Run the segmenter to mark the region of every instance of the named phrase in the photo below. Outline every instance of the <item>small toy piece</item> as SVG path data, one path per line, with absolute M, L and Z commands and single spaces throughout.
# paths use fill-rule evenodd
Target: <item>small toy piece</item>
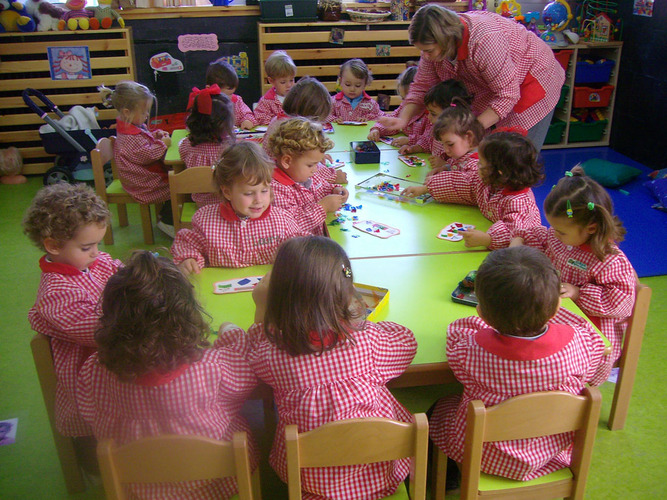
M 458 222 L 453 222 L 444 228 L 440 231 L 437 237 L 444 240 L 456 242 L 457 241 L 461 241 L 463 238 L 460 233 L 470 229 L 475 229 L 474 225 L 465 224 Z
M 59 23 L 58 28 L 61 31 L 68 29 L 74 31 L 78 29 L 87 30 L 90 28 L 90 19 L 94 14 L 90 11 L 85 9 L 86 4 L 86 0 L 67 0 L 64 6 L 68 9 L 63 16 Z
M 478 300 L 474 291 L 474 286 L 477 270 L 473 270 L 468 273 L 451 294 L 452 298 L 452 301 L 472 306 L 478 306 Z
M 403 179 L 382 173 L 378 173 L 356 185 L 357 188 L 364 189 L 368 193 L 383 197 L 392 198 L 397 201 L 418 204 L 425 204 L 431 202 L 433 198 L 429 193 L 414 197 L 403 196 L 402 193 L 407 187 L 414 186 L 421 186 L 424 184 L 410 180 Z
M 330 123 L 323 123 L 322 126 L 323 132 L 330 134 L 333 134 L 335 131 L 333 125 Z
M 98 0 L 98 6 L 86 9 L 93 12 L 94 17 L 90 19 L 90 28 L 96 30 L 101 28 L 108 29 L 112 26 L 114 18 L 122 29 L 126 26 L 124 20 L 111 6 L 112 0 Z
M 251 277 L 247 277 L 217 282 L 213 284 L 214 289 L 213 294 L 223 294 L 243 292 L 248 291 L 252 291 L 257 284 L 262 280 L 262 276 L 255 276 Z
M 353 222 L 353 226 L 354 228 L 371 235 L 384 239 L 400 234 L 400 230 L 372 220 L 364 220 L 362 221 Z
M 425 161 L 418 157 L 413 155 L 398 155 L 398 159 L 405 164 L 410 167 L 422 167 L 426 165 Z

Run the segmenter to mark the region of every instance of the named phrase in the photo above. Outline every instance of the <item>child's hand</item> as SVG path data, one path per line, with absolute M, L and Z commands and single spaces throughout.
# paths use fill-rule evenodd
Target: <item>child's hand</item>
M 432 168 L 433 169 L 442 167 L 445 165 L 446 161 L 439 157 L 438 156 L 430 155 L 428 159 L 429 162 Z
M 254 127 L 253 123 L 249 120 L 245 120 L 241 122 L 241 124 L 240 128 L 244 129 L 245 130 L 250 130 Z
M 225 331 L 231 328 L 240 328 L 235 324 L 231 322 L 223 322 L 220 326 L 218 331 L 218 335 L 222 335 Z
M 367 140 L 371 141 L 376 142 L 379 140 L 380 136 L 379 130 L 375 128 L 372 128 L 369 133 L 367 137 Z
M 522 246 L 524 243 L 524 239 L 521 237 L 515 237 L 510 240 L 509 248 L 510 247 L 515 247 Z
M 159 139 L 168 147 L 170 147 L 171 143 L 171 139 L 167 133 L 167 136 Z
M 445 165 L 434 168 L 432 168 L 426 175 L 426 177 L 427 179 L 443 171 L 446 171 L 447 169 Z
M 202 271 L 196 260 L 192 258 L 188 258 L 178 264 L 179 269 L 187 276 L 191 274 L 198 274 Z
M 569 298 L 575 301 L 579 298 L 580 288 L 574 285 L 567 283 L 562 283 L 561 285 L 560 298 Z
M 165 137 L 169 138 L 170 136 L 170 134 L 164 130 L 158 129 L 154 131 L 154 133 L 155 137 L 160 140 L 164 139 Z
M 324 162 L 326 166 L 326 162 L 333 163 L 333 157 L 331 155 L 327 154 L 325 154 L 324 157 Z
M 341 170 L 336 170 L 336 177 L 334 181 L 334 183 L 339 184 L 347 184 L 347 173 Z
M 338 187 L 337 185 L 332 191 L 333 194 L 337 194 L 343 196 L 342 203 L 346 202 L 349 196 L 349 193 L 347 189 L 343 187 Z
M 391 145 L 395 147 L 401 147 L 408 144 L 409 138 L 406 136 L 401 136 L 403 137 L 399 137 L 392 140 Z
M 476 247 L 480 246 L 487 247 L 491 244 L 491 237 L 488 233 L 478 230 L 473 229 L 469 229 L 460 233 L 463 238 L 466 247 Z
M 344 202 L 342 194 L 332 194 L 324 197 L 318 202 L 328 214 L 339 210 Z M 347 193 L 345 198 L 347 200 Z M 343 187 L 339 189 L 344 189 Z
M 412 146 L 408 145 L 403 145 L 405 146 L 400 147 L 399 152 L 400 155 L 403 155 L 412 153 Z
M 425 186 L 411 186 L 407 188 L 400 194 L 403 196 L 410 197 L 414 197 L 426 194 L 428 193 L 428 188 Z
M 265 275 L 253 289 L 252 293 L 252 297 L 256 307 L 254 323 L 263 323 L 266 310 L 271 271 L 268 271 Z

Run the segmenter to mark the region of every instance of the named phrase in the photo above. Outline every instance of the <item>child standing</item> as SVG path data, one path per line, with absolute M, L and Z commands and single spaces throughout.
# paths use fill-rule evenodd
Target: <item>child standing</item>
M 226 329 L 211 349 L 206 339 L 211 329 L 204 319 L 190 282 L 169 259 L 155 256 L 149 251 L 136 251 L 123 268 L 108 282 L 103 294 L 101 326 L 95 336 L 100 350 L 88 359 L 81 370 L 77 396 L 80 411 L 92 428 L 97 439 L 113 438 L 118 446 L 146 437 L 169 434 L 196 435 L 229 441 L 237 430 L 250 433 L 249 426 L 240 414 L 241 406 L 256 384 L 256 379 L 243 356 L 227 346 L 235 337 L 246 333 L 238 327 Z M 170 498 L 229 498 L 238 491 L 234 477 L 202 481 L 161 484 L 133 484 L 129 486 L 133 498 L 155 499 Z M 253 448 L 251 466 L 257 466 L 257 453 Z
M 559 307 L 560 282 L 556 270 L 544 255 L 533 249 L 521 247 L 503 249 L 491 252 L 480 267 L 475 279 L 479 315 L 456 320 L 447 329 L 446 355 L 449 365 L 463 387 L 463 394 L 443 398 L 436 404 L 430 420 L 430 435 L 435 445 L 454 461 L 461 462 L 463 455 L 467 408 L 470 400 L 482 400 L 486 406 L 493 406 L 509 398 L 526 393 L 559 390 L 579 395 L 586 384 L 598 385 L 605 381 L 610 371 L 604 353 L 605 347 L 602 338 L 585 319 Z M 481 471 L 526 482 L 570 465 L 573 432 L 516 441 L 505 441 L 485 444 L 482 456 Z
M 413 65 L 407 67 L 397 78 L 397 93 L 403 100 L 409 91 L 409 87 L 412 82 L 417 71 L 417 67 L 413 60 Z M 378 122 L 374 124 L 369 133 L 367 139 L 371 141 L 377 142 L 380 137 L 390 136 L 398 133 L 401 130 L 390 129 Z M 397 147 L 407 144 L 408 137 L 413 128 L 415 123 L 425 116 L 424 112 L 410 119 L 403 131 L 406 135 L 406 137 L 395 138 L 390 145 Z M 397 109 L 384 116 L 391 117 L 398 117 L 403 108 L 403 102 Z
M 581 167 L 575 167 L 563 177 L 547 196 L 544 203 L 544 211 L 551 228 L 540 226 L 520 229 L 516 234 L 525 240 L 525 244 L 543 250 L 560 273 L 562 283 L 561 296 L 571 298 L 599 327 L 612 344 L 611 364 L 620 357 L 628 318 L 631 314 L 635 299 L 636 274 L 625 254 L 618 248 L 617 243 L 622 241 L 625 231 L 620 220 L 614 215 L 612 202 L 606 190 L 596 182 L 585 175 Z
M 256 307 L 255 324 L 249 329 L 247 339 L 247 359 L 258 377 L 273 388 L 279 419 L 269 462 L 284 482 L 287 477 L 284 438 L 285 425 L 296 424 L 300 432 L 305 432 L 332 421 L 369 417 L 383 417 L 407 422 L 411 421 L 411 415 L 391 394 L 385 384 L 408 368 L 416 352 L 417 344 L 411 331 L 405 327 L 391 322 L 372 323 L 364 320 L 366 305 L 355 291 L 350 263 L 343 249 L 332 240 L 322 237 L 293 238 L 280 246 L 272 272 L 263 279 L 253 292 Z M 302 473 L 303 498 L 382 498 L 393 493 L 409 472 L 409 460 L 401 460 L 366 465 L 305 469 Z
M 272 87 L 260 100 L 254 112 L 256 118 L 257 124 L 266 125 L 270 123 L 273 117 L 281 115 L 283 112 L 282 104 L 288 92 L 294 84 L 297 71 L 297 67 L 291 58 L 285 51 L 280 50 L 272 53 L 267 59 L 265 63 L 265 70 L 268 80 Z
M 123 81 L 118 83 L 113 91 L 103 86 L 99 87 L 104 106 L 116 108 L 118 115 L 116 122 L 117 136 L 114 148 L 114 159 L 117 164 L 123 188 L 134 198 L 141 203 L 163 203 L 158 228 L 173 238 L 174 234 L 168 177 L 168 170 L 163 161 L 168 147 L 171 143 L 169 134 L 161 130 L 149 131 L 146 124 L 155 97 L 146 86 L 132 81 Z
M 214 177 L 224 199 L 221 204 L 204 206 L 196 211 L 192 220 L 192 229 L 183 229 L 178 232 L 171 250 L 175 261 L 185 274 L 198 273 L 205 267 L 242 267 L 271 263 L 276 250 L 282 241 L 294 236 L 303 235 L 292 215 L 282 208 L 271 206 L 271 180 L 273 165 L 260 146 L 250 141 L 243 141 L 230 146 L 215 168 Z
M 42 273 L 36 300 L 28 315 L 32 329 L 50 338 L 57 381 L 55 414 L 56 426 L 59 432 L 66 436 L 91 436 L 91 429 L 79 415 L 76 405 L 75 392 L 79 370 L 84 362 L 96 349 L 94 334 L 99 326 L 100 311 L 99 301 L 107 281 L 122 264 L 97 248 L 103 238 L 111 217 L 106 204 L 85 184 L 72 185 L 61 183 L 42 188 L 36 195 L 23 220 L 23 230 L 37 247 L 46 252 L 39 262 Z
M 251 109 L 245 104 L 241 96 L 235 94 L 239 84 L 239 79 L 235 69 L 223 57 L 209 64 L 206 74 L 206 86 L 218 85 L 221 91 L 229 97 L 233 105 L 234 121 L 235 126 L 245 130 L 251 130 L 257 123 L 255 116 Z
M 194 88 L 189 98 L 188 106 L 189 114 L 186 121 L 189 135 L 181 140 L 178 151 L 187 169 L 198 166 L 212 166 L 216 164 L 227 147 L 234 142 L 234 114 L 231 102 L 227 96 L 221 92 L 218 86 L 214 84 L 201 90 Z M 199 207 L 210 204 L 216 204 L 220 202 L 219 195 L 210 193 L 193 193 L 192 198 Z
M 405 190 L 406 196 L 417 196 L 428 192 L 440 203 L 455 203 L 478 206 L 482 214 L 493 223 L 487 232 L 476 230 L 467 230 L 462 235 L 468 247 L 483 246 L 492 250 L 508 246 L 512 238 L 516 236 L 518 230 L 541 225 L 541 219 L 531 187 L 543 179 L 542 167 L 538 160 L 538 154 L 531 142 L 520 134 L 515 132 L 495 132 L 483 139 L 479 147 L 478 170 L 466 170 L 442 171 L 428 178 L 424 187 L 410 187 Z
M 349 192 L 341 186 L 334 185 L 327 181 L 318 166 L 323 160 L 325 152 L 333 147 L 333 142 L 324 135 L 321 125 L 304 118 L 296 117 L 279 122 L 274 131 L 268 138 L 268 146 L 276 164 L 273 175 L 272 185 L 274 194 L 274 205 L 285 209 L 291 213 L 297 221 L 301 230 L 309 234 L 323 235 L 326 214 L 338 210 L 347 199 Z
M 366 122 L 370 120 L 374 120 L 383 115 L 377 102 L 366 93 L 365 89 L 372 81 L 372 75 L 366 64 L 360 59 L 351 59 L 341 65 L 338 80 L 342 90 L 332 98 L 333 110 L 329 121 L 340 123 L 346 121 Z

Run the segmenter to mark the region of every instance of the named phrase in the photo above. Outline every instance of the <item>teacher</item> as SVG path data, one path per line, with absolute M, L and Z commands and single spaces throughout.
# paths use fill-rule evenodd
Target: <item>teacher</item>
M 542 146 L 565 79 L 564 71 L 545 42 L 516 22 L 493 13 L 482 11 L 475 11 L 458 14 L 437 5 L 426 5 L 419 9 L 412 19 L 409 29 L 409 42 L 422 52 L 417 73 L 404 102 L 404 108 L 398 118 L 380 118 L 382 124 L 393 129 L 403 129 L 410 118 L 424 109 L 423 96 L 434 84 L 450 79 L 460 80 L 473 96 L 472 108 L 485 130 L 495 125 L 499 127 L 519 127 L 528 130 L 528 136 L 539 151 Z

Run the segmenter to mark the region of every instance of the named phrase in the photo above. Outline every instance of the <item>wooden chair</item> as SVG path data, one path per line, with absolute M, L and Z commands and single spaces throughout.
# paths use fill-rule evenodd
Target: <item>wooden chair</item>
M 126 205 L 132 203 L 139 203 L 144 243 L 153 245 L 154 239 L 150 208 L 149 204 L 140 203 L 127 193 L 121 184 L 115 163 L 113 159 L 113 151 L 115 140 L 115 136 L 99 139 L 96 148 L 92 150 L 90 156 L 93 172 L 95 189 L 97 193 L 108 205 L 117 204 L 119 224 L 122 228 L 128 225 L 127 209 Z M 109 186 L 105 185 L 107 180 L 105 176 L 104 167 L 107 163 L 111 163 L 113 175 L 113 180 Z M 112 227 L 108 225 L 104 240 L 105 244 L 112 245 L 114 241 Z
M 508 399 L 493 407 L 486 408 L 482 401 L 476 400 L 469 403 L 467 415 L 460 498 L 464 500 L 484 498 L 521 500 L 525 499 L 560 498 L 583 499 L 586 481 L 590 465 L 601 405 L 601 395 L 597 387 L 584 388 L 583 395 L 577 396 L 561 391 L 531 393 Z M 571 466 L 531 481 L 517 481 L 480 472 L 483 443 L 530 438 L 575 431 Z M 444 484 L 446 475 L 447 460 L 444 454 L 434 445 L 435 481 L 433 499 L 440 500 L 445 498 Z
M 288 476 L 289 500 L 301 500 L 301 484 L 300 469 L 308 467 L 323 467 L 372 463 L 414 457 L 411 469 L 410 492 L 409 498 L 413 500 L 421 500 L 425 498 L 428 451 L 428 422 L 425 413 L 414 414 L 414 423 L 405 423 L 383 418 L 374 418 L 354 419 L 331 422 L 305 433 L 298 434 L 297 425 L 288 425 L 285 430 Z M 408 498 L 402 484 L 397 492 L 388 499 Z M 403 496 L 399 493 L 403 488 Z
M 122 484 L 129 483 L 167 483 L 198 480 L 207 480 L 235 476 L 238 484 L 238 500 L 251 500 L 261 498 L 259 483 L 259 469 L 253 474 L 251 473 L 246 432 L 236 432 L 230 442 L 221 441 L 199 436 L 177 435 L 154 436 L 131 442 L 117 447 L 112 439 L 101 441 L 98 445 L 97 451 L 106 497 L 110 500 L 122 500 L 126 498 Z
M 615 388 L 608 424 L 609 430 L 618 430 L 624 428 L 635 378 L 652 293 L 651 288 L 642 284 L 638 284 L 636 292 L 636 299 L 631 317 L 630 316 L 624 338 L 622 352 L 618 362 L 619 372 Z
M 73 438 L 64 436 L 57 430 L 55 422 L 55 408 L 56 386 L 57 381 L 49 338 L 41 334 L 35 334 L 31 341 L 31 347 L 33 358 L 41 389 L 57 453 L 63 474 L 67 490 L 71 494 L 82 492 L 87 488 L 75 451 Z
M 181 228 L 187 228 L 191 227 L 191 220 L 192 216 L 196 210 L 196 205 L 190 200 L 190 195 L 194 193 L 218 193 L 220 188 L 214 183 L 213 170 L 210 166 L 202 166 L 186 169 L 177 173 L 173 171 L 169 171 L 169 182 L 174 225 L 174 229 L 177 233 Z

